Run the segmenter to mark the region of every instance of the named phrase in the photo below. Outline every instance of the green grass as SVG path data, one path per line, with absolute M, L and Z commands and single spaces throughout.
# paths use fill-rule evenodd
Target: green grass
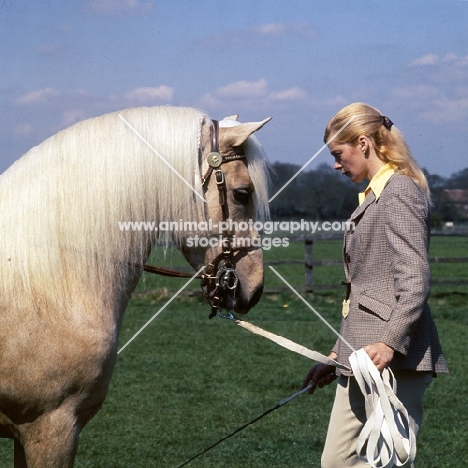
M 202 303 L 194 285 L 191 293 L 176 298 L 147 329 L 119 355 L 107 399 L 102 409 L 82 432 L 75 467 L 162 467 L 176 467 L 192 456 L 297 391 L 311 364 L 307 358 L 292 353 L 225 320 L 219 319 L 207 320 L 209 308 Z M 428 390 L 425 399 L 425 419 L 418 443 L 418 466 L 425 468 L 461 467 L 468 456 L 468 425 L 466 415 L 466 396 L 468 392 L 468 366 L 464 355 L 468 338 L 468 316 L 466 312 L 468 290 L 466 286 L 438 286 L 433 289 L 430 302 L 452 375 L 438 377 Z M 209 468 L 318 467 L 334 393 L 334 384 L 311 395 L 302 395 L 189 464 L 190 468 Z M 326 353 L 335 340 L 333 333 L 293 294 L 279 292 L 267 294 L 245 319 L 270 331 L 287 337 L 310 348 Z M 121 346 L 153 316 L 185 281 L 148 276 L 135 294 L 126 313 L 120 338 Z M 305 295 L 309 302 L 337 328 L 340 320 L 341 290 L 334 290 Z M 431 256 L 464 256 L 468 250 L 468 237 L 436 238 L 431 241 Z M 340 258 L 341 241 L 314 242 L 314 258 Z M 302 259 L 305 251 L 300 243 L 288 248 L 266 252 L 265 259 L 289 258 Z M 447 269 L 433 265 L 433 277 L 468 277 L 466 264 Z M 277 268 L 293 285 L 303 282 L 303 268 L 278 264 Z M 0 467 L 12 467 L 13 447 L 11 441 L 2 440 L 0 444 Z M 180 267 L 183 263 L 176 254 L 168 253 L 164 263 Z M 267 287 L 277 280 L 268 270 L 266 280 Z M 339 284 L 342 274 L 339 269 L 330 274 Z M 318 281 L 322 274 L 318 267 L 314 272 Z

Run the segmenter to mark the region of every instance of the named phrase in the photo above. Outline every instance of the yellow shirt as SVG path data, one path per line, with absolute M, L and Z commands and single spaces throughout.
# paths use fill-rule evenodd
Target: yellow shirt
M 359 206 L 363 203 L 366 197 L 370 192 L 372 190 L 377 200 L 380 196 L 386 184 L 397 168 L 397 166 L 391 163 L 387 163 L 380 168 L 378 172 L 374 175 L 365 191 L 358 194 L 359 200 Z

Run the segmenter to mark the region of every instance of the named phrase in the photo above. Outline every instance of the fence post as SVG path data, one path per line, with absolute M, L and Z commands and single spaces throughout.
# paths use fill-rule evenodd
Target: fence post
M 309 238 L 305 237 L 305 280 L 306 290 L 311 290 L 313 282 L 313 265 L 312 256 L 313 240 Z

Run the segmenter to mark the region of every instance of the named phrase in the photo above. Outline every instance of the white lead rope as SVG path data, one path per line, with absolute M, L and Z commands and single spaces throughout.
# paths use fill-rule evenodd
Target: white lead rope
M 380 373 L 364 349 L 354 350 L 349 359 L 352 369 L 318 352 L 309 349 L 290 340 L 266 331 L 261 328 L 244 321 L 235 319 L 232 315 L 231 319 L 238 325 L 256 334 L 264 337 L 291 351 L 298 353 L 315 361 L 345 370 L 352 371 L 354 376 L 365 399 L 366 418 L 367 420 L 358 438 L 356 449 L 359 458 L 373 468 L 388 468 L 412 463 L 416 455 L 416 438 L 409 422 L 409 417 L 406 409 L 397 397 L 397 382 L 390 369 L 385 369 Z
M 309 359 L 329 365 L 333 366 L 340 369 L 350 371 L 351 369 L 345 365 L 341 364 L 334 360 L 316 351 L 311 350 L 288 339 L 274 334 L 254 325 L 239 319 L 233 319 L 236 324 L 248 330 L 253 333 L 264 337 L 291 351 L 295 352 L 309 358 Z
M 366 422 L 360 434 L 357 442 L 356 451 L 360 459 L 374 468 L 385 468 L 410 464 L 414 461 L 416 454 L 416 437 L 411 427 L 407 410 L 397 397 L 397 383 L 392 371 L 386 367 L 381 375 L 364 349 L 359 349 L 351 354 L 349 359 L 354 376 L 365 398 Z

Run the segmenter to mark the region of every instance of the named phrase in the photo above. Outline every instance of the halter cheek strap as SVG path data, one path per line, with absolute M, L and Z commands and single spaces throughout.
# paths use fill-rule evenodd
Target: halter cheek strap
M 207 266 L 201 282 L 201 288 L 202 294 L 212 307 L 209 318 L 214 317 L 223 306 L 228 294 L 234 297 L 239 281 L 238 276 L 235 270 L 234 251 L 239 249 L 234 249 L 232 245 L 232 237 L 225 228 L 221 233 L 222 237 L 222 252 L 211 262 Z M 227 191 L 224 174 L 221 167 L 222 165 L 231 161 L 245 159 L 245 154 L 238 154 L 227 156 L 222 156 L 219 151 L 219 122 L 213 119 L 211 130 L 211 151 L 207 157 L 207 162 L 209 167 L 202 179 L 203 188 L 206 189 L 210 178 L 214 171 L 215 181 L 218 189 L 219 199 L 222 215 L 222 221 L 227 221 L 228 217 L 227 196 Z M 219 267 L 220 261 L 224 261 L 223 265 Z

